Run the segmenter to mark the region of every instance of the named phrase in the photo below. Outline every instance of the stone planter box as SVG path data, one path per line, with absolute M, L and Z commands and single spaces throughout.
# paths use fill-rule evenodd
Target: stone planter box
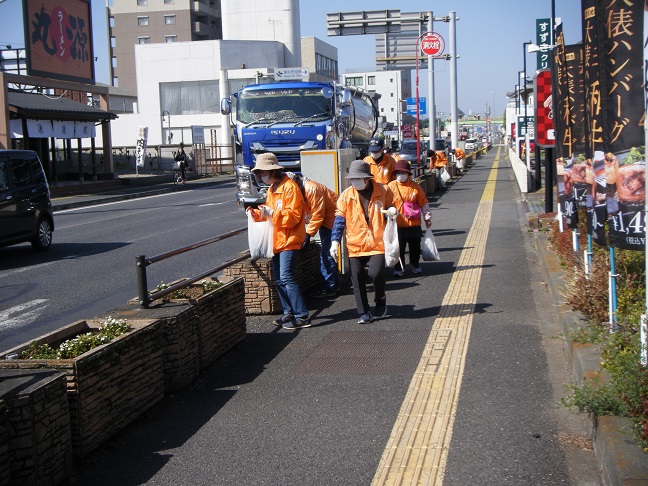
M 420 184 L 425 193 L 427 197 L 432 197 L 437 188 L 436 185 L 437 181 L 436 176 L 433 172 L 430 172 L 421 177 L 421 182 Z
M 133 330 L 120 336 L 111 342 L 93 349 L 73 359 L 55 360 L 24 360 L 20 358 L 28 343 L 0 353 L 1 358 L 14 354 L 18 359 L 0 359 L 0 369 L 35 369 L 44 368 L 57 369 L 66 375 L 73 451 L 76 457 L 85 457 L 111 436 L 128 425 L 135 419 L 162 399 L 164 395 L 160 338 L 160 322 L 152 320 L 128 320 Z M 100 321 L 76 322 L 36 339 L 39 344 L 48 344 L 55 346 L 82 333 L 98 328 Z
M 54 370 L 44 370 L 0 369 L 0 485 L 14 484 L 55 485 L 62 483 L 72 472 L 73 466 L 70 423 L 65 375 Z
M 162 351 L 163 355 L 165 382 L 165 391 L 169 393 L 185 386 L 203 370 L 228 351 L 246 336 L 245 300 L 245 281 L 242 277 L 232 278 L 224 277 L 222 285 L 207 293 L 194 297 L 153 301 L 148 309 L 138 309 L 133 312 L 139 317 L 164 318 L 162 329 L 164 345 Z M 201 284 L 197 282 L 188 286 L 189 289 L 201 288 Z M 129 304 L 138 304 L 138 299 L 130 299 Z M 113 316 L 125 317 L 118 310 Z M 178 283 L 185 279 L 180 279 L 170 284 Z M 160 313 L 164 312 L 165 318 Z

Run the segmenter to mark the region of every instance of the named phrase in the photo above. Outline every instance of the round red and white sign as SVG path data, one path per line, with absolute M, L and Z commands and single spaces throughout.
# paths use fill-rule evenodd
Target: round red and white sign
M 421 49 L 423 53 L 429 56 L 433 56 L 437 57 L 443 54 L 444 48 L 445 46 L 443 38 L 439 34 L 435 33 L 431 33 L 422 38 L 421 44 Z

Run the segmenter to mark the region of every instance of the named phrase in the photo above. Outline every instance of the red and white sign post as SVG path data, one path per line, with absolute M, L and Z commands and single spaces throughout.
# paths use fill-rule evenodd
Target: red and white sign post
M 434 33 L 427 33 L 423 38 L 421 42 L 421 49 L 423 53 L 429 56 L 438 57 L 442 55 L 445 47 L 444 41 L 440 34 Z

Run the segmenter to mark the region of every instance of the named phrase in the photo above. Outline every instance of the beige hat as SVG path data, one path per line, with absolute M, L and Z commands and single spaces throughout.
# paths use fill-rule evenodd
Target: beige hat
M 258 171 L 265 170 L 269 171 L 274 170 L 283 170 L 283 166 L 279 165 L 278 160 L 275 154 L 268 152 L 260 154 L 257 158 L 255 165 L 252 171 Z

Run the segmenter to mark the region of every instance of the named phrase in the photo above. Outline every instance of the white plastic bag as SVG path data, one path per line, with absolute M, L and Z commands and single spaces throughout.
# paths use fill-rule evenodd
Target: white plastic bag
M 426 228 L 424 240 L 422 247 L 422 257 L 424 261 L 437 261 L 441 260 L 440 256 L 438 252 L 435 239 L 431 228 Z
M 400 251 L 398 239 L 397 224 L 395 220 L 388 217 L 383 237 L 385 249 L 385 261 L 387 267 L 392 267 L 399 261 Z
M 451 176 L 446 168 L 444 167 L 443 169 L 440 177 L 443 184 L 447 183 L 451 178 Z
M 248 211 L 248 240 L 251 258 L 251 259 L 255 260 L 259 258 L 271 258 L 274 256 L 273 247 L 273 226 L 272 221 L 268 219 L 260 222 L 256 222 L 253 217 L 251 211 Z

